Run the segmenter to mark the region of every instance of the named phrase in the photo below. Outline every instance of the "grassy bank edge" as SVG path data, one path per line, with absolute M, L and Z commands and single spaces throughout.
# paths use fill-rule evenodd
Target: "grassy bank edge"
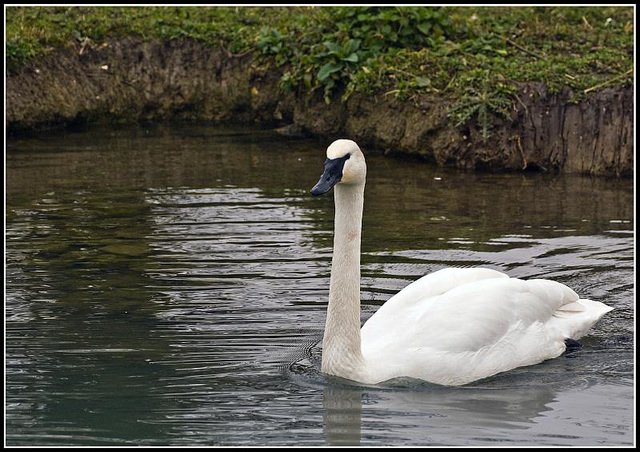
M 492 116 L 508 117 L 511 105 L 521 101 L 516 94 L 521 83 L 541 82 L 552 92 L 571 91 L 570 102 L 577 102 L 605 87 L 625 85 L 633 81 L 633 7 L 468 7 L 38 7 L 6 7 L 6 55 L 8 76 L 57 49 L 73 43 L 81 49 L 87 45 L 98 45 L 108 39 L 134 36 L 144 40 L 167 40 L 195 39 L 209 46 L 224 49 L 230 55 L 254 54 L 261 64 L 273 65 L 282 75 L 279 85 L 284 93 L 322 92 L 327 103 L 345 100 L 354 92 L 380 94 L 405 102 L 415 101 L 423 93 L 451 100 L 450 118 L 457 126 L 477 118 L 485 134 Z

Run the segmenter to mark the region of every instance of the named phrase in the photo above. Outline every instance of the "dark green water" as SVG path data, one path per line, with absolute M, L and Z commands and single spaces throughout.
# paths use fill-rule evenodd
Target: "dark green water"
M 323 445 L 629 445 L 633 444 L 634 240 L 633 181 L 539 174 L 478 174 L 437 169 L 424 164 L 367 155 L 368 169 L 363 231 L 362 282 L 363 322 L 392 294 L 424 274 L 448 266 L 486 266 L 523 278 L 542 277 L 564 282 L 583 296 L 614 306 L 583 341 L 583 348 L 542 364 L 509 372 L 464 387 L 447 388 L 411 381 L 364 387 L 320 374 L 318 361 L 328 293 L 333 221 L 333 196 L 314 198 L 307 193 L 321 175 L 327 142 L 286 139 L 267 131 L 190 127 L 102 130 L 8 141 L 6 159 L 6 445 Z

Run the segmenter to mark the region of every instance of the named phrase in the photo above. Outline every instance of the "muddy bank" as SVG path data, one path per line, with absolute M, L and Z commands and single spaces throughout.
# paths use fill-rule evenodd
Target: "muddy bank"
M 148 42 L 125 39 L 100 45 L 80 44 L 59 51 L 7 77 L 6 114 L 7 132 L 11 136 L 53 127 L 72 127 L 96 121 L 122 123 L 170 119 L 244 123 L 254 123 L 328 138 L 347 137 L 355 139 L 363 146 L 390 154 L 413 154 L 442 165 L 491 170 L 552 170 L 603 175 L 631 176 L 633 171 L 633 87 L 603 89 L 579 104 L 569 103 L 570 92 L 551 94 L 540 84 L 521 85 L 510 120 L 494 119 L 489 139 L 484 140 L 480 129 L 474 123 L 456 128 L 447 118 L 448 102 L 425 95 L 413 102 L 400 102 L 382 94 L 376 96 L 353 94 L 345 104 L 337 100 L 326 106 L 320 95 L 285 96 L 276 86 L 281 73 L 272 66 L 261 64 L 250 55 L 231 55 L 224 50 L 207 48 L 194 41 Z

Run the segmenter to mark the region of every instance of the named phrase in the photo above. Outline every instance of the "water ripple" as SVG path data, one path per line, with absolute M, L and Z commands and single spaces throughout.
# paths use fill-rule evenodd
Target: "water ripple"
M 419 446 L 424 445 L 629 445 L 632 441 L 634 362 L 634 270 L 633 195 L 624 182 L 541 175 L 492 175 L 450 171 L 369 155 L 362 251 L 362 321 L 366 320 L 387 299 L 415 279 L 446 266 L 488 266 L 522 278 L 550 277 L 576 289 L 580 294 L 615 306 L 573 354 L 454 389 L 401 378 L 381 385 L 360 385 L 319 372 L 332 249 L 332 197 L 312 198 L 306 193 L 321 169 L 323 148 L 318 142 L 277 139 L 263 131 L 224 133 L 208 127 L 94 132 L 10 143 L 7 161 L 6 280 L 6 444 L 26 446 L 161 445 L 308 446 L 327 445 Z

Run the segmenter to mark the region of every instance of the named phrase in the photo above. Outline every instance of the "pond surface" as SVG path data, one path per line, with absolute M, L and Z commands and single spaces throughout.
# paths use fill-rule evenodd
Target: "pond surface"
M 634 440 L 634 236 L 633 181 L 544 174 L 487 174 L 438 169 L 427 164 L 369 154 L 362 245 L 362 321 L 368 318 L 392 295 L 420 276 L 447 266 L 487 266 L 521 278 L 546 277 L 567 284 L 583 296 L 614 306 L 583 341 L 583 348 L 535 366 L 513 370 L 467 386 L 450 388 L 407 380 L 367 387 L 321 374 L 319 370 L 332 249 L 333 195 L 315 198 L 307 193 L 321 175 L 327 142 L 283 138 L 270 131 L 189 126 L 116 130 L 102 129 L 9 141 L 6 158 L 6 445 L 398 445 L 632 445 Z

